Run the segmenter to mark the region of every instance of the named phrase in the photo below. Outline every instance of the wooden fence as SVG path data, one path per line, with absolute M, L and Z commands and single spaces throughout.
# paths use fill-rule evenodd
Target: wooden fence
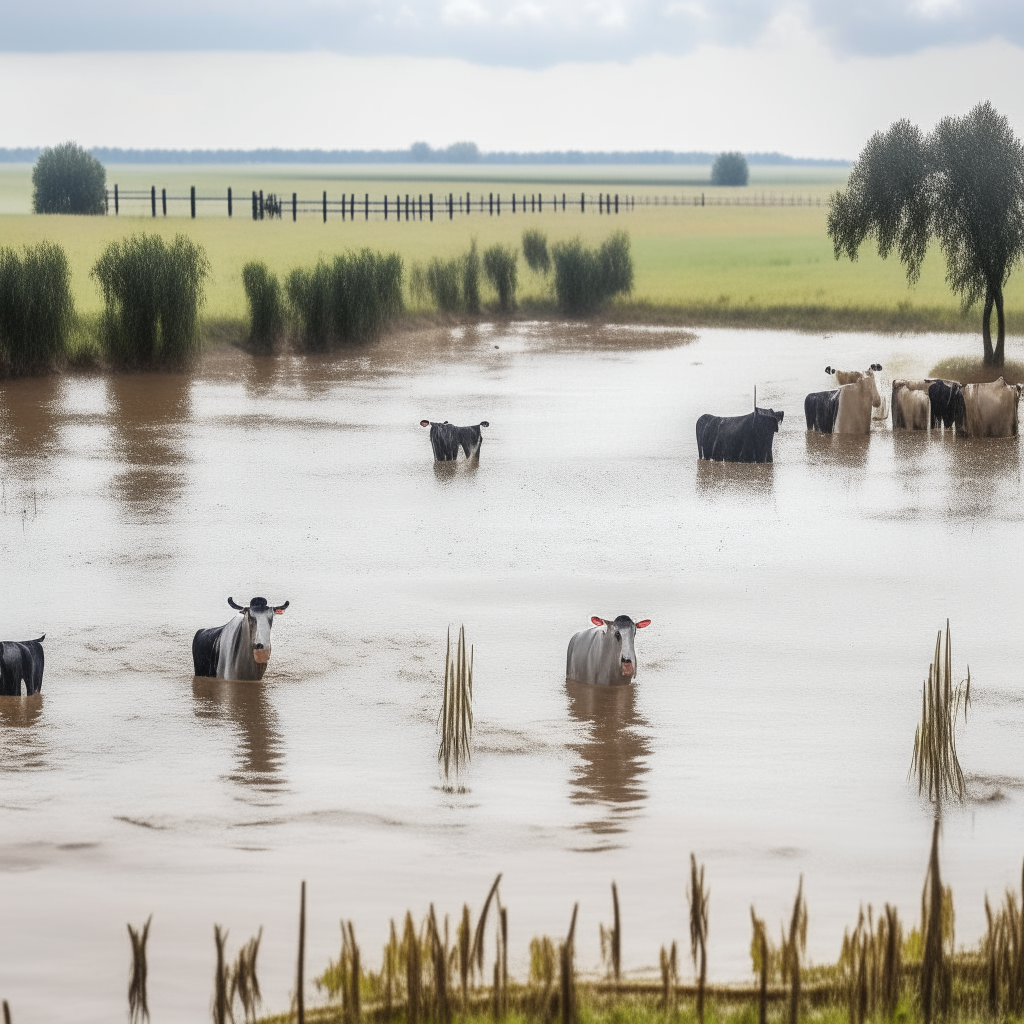
M 604 193 L 575 195 L 547 193 L 501 195 L 493 192 L 475 197 L 469 193 L 402 195 L 374 197 L 352 193 L 329 199 L 326 190 L 319 199 L 300 199 L 294 191 L 289 201 L 286 195 L 253 191 L 250 197 L 236 197 L 229 186 L 225 195 L 197 195 L 193 185 L 188 196 L 168 195 L 166 189 L 121 190 L 116 183 L 107 193 L 106 211 L 118 216 L 123 205 L 136 214 L 148 208 L 152 217 L 168 216 L 168 207 L 188 203 L 192 219 L 202 204 L 218 204 L 232 217 L 240 200 L 242 208 L 250 207 L 252 220 L 290 216 L 295 222 L 299 215 L 319 215 L 326 224 L 329 214 L 335 219 L 347 220 L 370 219 L 418 220 L 453 219 L 457 215 L 482 214 L 501 216 L 503 205 L 506 213 L 572 212 L 606 214 L 632 211 L 638 207 L 699 206 L 756 206 L 819 207 L 823 205 L 821 196 L 777 195 L 765 192 L 740 195 L 693 194 L 643 195 L 639 196 Z

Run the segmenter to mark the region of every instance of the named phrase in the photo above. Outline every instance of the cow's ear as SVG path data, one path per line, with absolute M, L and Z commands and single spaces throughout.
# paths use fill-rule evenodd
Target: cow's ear
M 596 626 L 602 626 L 606 625 L 605 621 L 601 617 L 595 616 L 591 616 L 591 622 Z
M 421 427 L 425 427 L 429 426 L 429 420 L 425 419 L 420 421 L 420 425 Z
M 274 610 L 274 614 L 279 615 L 283 615 L 285 610 L 284 608 L 275 608 Z
M 645 619 L 636 623 L 635 625 L 637 629 L 641 629 L 646 627 L 651 624 L 651 619 Z

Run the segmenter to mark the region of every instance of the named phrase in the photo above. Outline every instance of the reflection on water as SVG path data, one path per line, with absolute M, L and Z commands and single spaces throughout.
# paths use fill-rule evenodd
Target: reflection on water
M 0 697 L 0 728 L 3 740 L 0 759 L 0 772 L 16 772 L 46 767 L 45 747 L 39 728 L 43 707 L 43 694 L 36 694 L 30 697 Z
M 866 465 L 871 442 L 871 434 L 824 434 L 808 430 L 805 435 L 806 454 L 812 465 L 826 464 L 848 468 L 862 468 Z
M 271 793 L 282 787 L 281 767 L 284 759 L 283 740 L 278 728 L 277 714 L 271 707 L 263 683 L 195 677 L 193 681 L 194 710 L 197 719 L 231 723 L 235 727 L 237 739 L 237 769 L 227 778 L 263 793 Z
M 594 806 L 603 815 L 582 826 L 598 836 L 610 836 L 627 832 L 627 822 L 640 811 L 648 795 L 642 781 L 649 769 L 647 761 L 652 751 L 647 734 L 649 723 L 637 712 L 637 691 L 634 684 L 612 687 L 596 686 L 566 681 L 569 714 L 573 720 L 587 727 L 588 735 L 582 743 L 571 745 L 581 760 L 575 767 L 571 779 L 571 798 L 575 804 Z M 614 844 L 604 841 L 596 849 L 614 849 Z
M 479 453 L 468 459 L 461 459 L 454 461 L 434 461 L 433 465 L 435 478 L 442 485 L 450 483 L 458 476 L 474 476 L 479 468 Z
M 114 446 L 122 467 L 113 479 L 112 486 L 118 503 L 127 515 L 145 521 L 164 520 L 167 506 L 179 498 L 186 480 L 185 424 L 191 413 L 191 377 L 175 373 L 143 373 L 110 376 L 107 381 Z
M 719 462 L 702 459 L 697 459 L 696 483 L 698 492 L 704 497 L 711 497 L 721 490 L 732 494 L 769 495 L 774 483 L 774 463 L 745 463 Z
M 2 428 L 0 435 L 3 453 L 7 458 L 24 459 L 42 458 L 56 453 L 61 424 L 60 411 L 63 395 L 63 384 L 59 377 L 40 377 L 8 382 L 0 391 L 0 424 Z

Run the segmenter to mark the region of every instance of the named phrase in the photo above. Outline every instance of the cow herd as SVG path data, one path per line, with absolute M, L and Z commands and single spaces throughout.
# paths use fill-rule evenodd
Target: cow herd
M 890 407 L 893 429 L 921 430 L 954 428 L 959 435 L 970 437 L 1010 437 L 1018 433 L 1018 406 L 1024 385 L 1007 384 L 1002 377 L 989 383 L 963 385 L 955 381 L 931 378 L 893 381 Z M 807 430 L 827 434 L 870 434 L 873 418 L 885 419 L 884 405 L 876 384 L 875 373 L 883 368 L 875 362 L 865 371 L 843 371 L 827 366 L 825 372 L 835 377 L 837 388 L 806 395 L 804 408 Z M 772 442 L 785 413 L 757 407 L 755 391 L 754 409 L 745 416 L 721 417 L 705 414 L 696 421 L 696 436 L 699 460 L 758 463 L 773 462 Z

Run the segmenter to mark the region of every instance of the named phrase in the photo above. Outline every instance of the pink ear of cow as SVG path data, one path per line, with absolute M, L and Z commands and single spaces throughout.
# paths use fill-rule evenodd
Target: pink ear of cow
M 420 425 L 421 427 L 425 427 L 429 426 L 429 420 L 424 419 L 420 421 Z
M 277 615 L 283 615 L 285 610 L 284 608 L 275 608 L 274 613 Z
M 601 617 L 595 616 L 591 616 L 591 622 L 596 626 L 601 626 L 606 625 L 604 621 Z
M 640 621 L 635 624 L 637 629 L 645 628 L 651 624 L 651 619 L 646 619 Z

